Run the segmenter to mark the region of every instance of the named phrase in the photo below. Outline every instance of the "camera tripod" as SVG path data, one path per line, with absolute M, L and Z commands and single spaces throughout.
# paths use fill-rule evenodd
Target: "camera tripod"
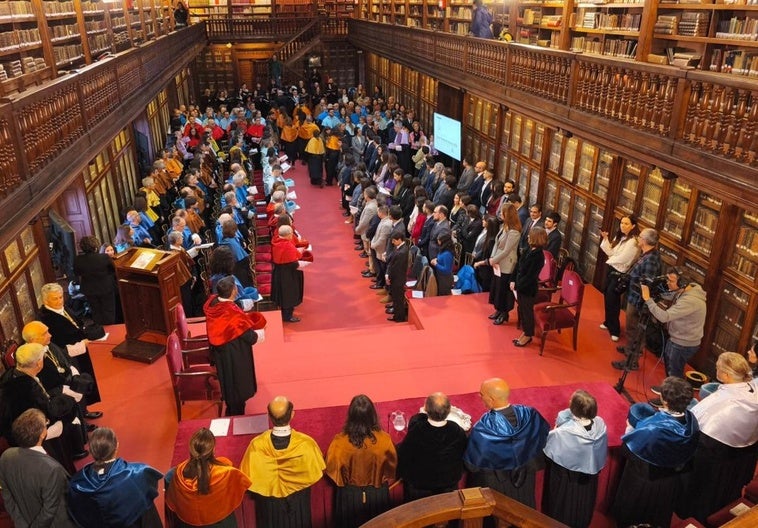
M 633 364 L 641 360 L 646 337 L 648 324 L 649 324 L 651 315 L 647 308 L 643 307 L 640 311 L 637 330 L 632 340 L 627 345 L 625 352 L 626 356 L 622 373 L 614 388 L 618 393 L 622 395 L 632 404 L 636 403 L 634 399 L 624 386 L 627 377 Z M 629 349 L 635 353 L 628 353 Z

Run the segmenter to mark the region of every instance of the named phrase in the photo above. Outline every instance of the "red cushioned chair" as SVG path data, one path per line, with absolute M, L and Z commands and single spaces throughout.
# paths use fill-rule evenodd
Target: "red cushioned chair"
M 544 353 L 545 338 L 549 331 L 560 331 L 565 328 L 573 328 L 573 349 L 577 349 L 577 336 L 584 290 L 584 285 L 580 276 L 574 271 L 568 270 L 564 272 L 561 288 L 561 295 L 558 303 L 545 302 L 536 304 L 534 308 L 535 324 L 537 332 L 541 335 L 540 355 Z
M 222 406 L 220 387 L 215 368 L 208 365 L 198 365 L 186 366 L 179 338 L 173 331 L 167 339 L 166 350 L 166 358 L 175 398 L 178 421 L 181 421 L 182 405 L 188 401 L 210 401 L 218 406 L 218 416 L 221 416 Z
M 5 342 L 4 351 L 2 355 L 2 363 L 6 370 L 9 370 L 15 367 L 15 353 L 18 347 L 18 343 L 13 340 L 9 340 Z
M 273 269 L 273 265 L 272 262 L 258 261 L 255 264 L 255 271 L 258 273 L 271 273 Z
M 187 366 L 194 364 L 210 364 L 210 350 L 207 335 L 192 336 L 189 327 L 189 323 L 205 323 L 205 318 L 195 318 L 187 319 L 182 304 L 177 304 L 175 308 L 175 317 L 176 333 L 179 340 L 184 365 Z

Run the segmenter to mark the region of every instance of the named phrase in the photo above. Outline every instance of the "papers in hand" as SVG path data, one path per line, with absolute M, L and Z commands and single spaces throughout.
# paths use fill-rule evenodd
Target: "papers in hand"
M 383 187 L 379 187 L 378 190 L 381 193 L 386 195 L 390 195 L 391 193 L 387 188 Z
M 291 166 L 290 164 L 285 162 L 280 165 L 281 168 L 283 173 L 287 172 L 290 168 L 291 170 Z
M 292 179 L 287 179 L 283 181 L 288 188 L 296 186 L 295 185 L 295 181 Z
M 358 207 L 351 205 L 350 204 L 349 209 L 351 214 L 354 215 L 358 214 Z
M 294 190 L 287 193 L 286 198 L 290 200 L 296 200 L 297 198 L 296 192 Z
M 288 157 L 285 153 L 278 158 L 279 163 L 281 164 L 288 160 Z
M 493 274 L 497 277 L 501 277 L 501 270 L 499 264 L 495 264 L 492 266 L 493 272 Z
M 217 418 L 217 419 L 211 419 L 210 430 L 216 437 L 223 436 L 227 436 L 231 420 L 230 418 Z
M 298 268 L 301 269 L 306 267 L 312 264 L 312 262 L 306 261 L 300 261 L 299 259 L 298 264 Z
M 423 298 L 424 296 L 424 292 L 420 290 L 411 290 L 411 297 L 414 298 Z

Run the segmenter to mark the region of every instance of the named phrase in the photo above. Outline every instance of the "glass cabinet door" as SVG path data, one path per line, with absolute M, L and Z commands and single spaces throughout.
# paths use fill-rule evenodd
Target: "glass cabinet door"
M 692 192 L 691 187 L 687 184 L 678 179 L 673 184 L 669 193 L 664 226 L 664 230 L 670 235 L 678 239 L 681 239 L 685 223 Z
M 577 185 L 586 190 L 590 189 L 592 175 L 595 161 L 595 157 L 597 150 L 596 146 L 588 142 L 584 141 L 582 145 L 579 164 L 579 168 L 577 174 Z
M 557 183 L 552 179 L 548 178 L 545 188 L 544 197 L 544 201 L 543 210 L 546 212 L 555 209 L 556 198 L 558 189 Z
M 561 218 L 564 219 L 568 218 L 569 213 L 571 206 L 572 196 L 572 192 L 570 187 L 566 186 L 562 186 L 559 193 L 557 212 L 560 214 Z
M 588 221 L 587 228 L 583 231 L 586 238 L 586 245 L 583 254 L 583 261 L 584 277 L 587 282 L 591 282 L 594 276 L 597 265 L 597 257 L 600 250 L 599 248 L 601 240 L 600 231 L 602 227 L 603 219 L 603 209 L 598 205 L 594 203 L 590 205 L 590 215 Z
M 561 172 L 561 176 L 564 180 L 572 182 L 574 177 L 574 173 L 578 144 L 578 140 L 576 137 L 572 137 L 567 140 L 563 159 L 563 163 Z
M 577 262 L 582 263 L 584 259 L 582 252 L 582 245 L 584 237 L 584 233 L 586 209 L 587 204 L 586 199 L 580 196 L 576 196 L 574 200 L 574 205 L 572 213 L 571 222 L 566 225 L 570 226 L 570 233 L 568 247 L 569 255 Z M 565 232 L 569 231 L 566 227 Z M 564 216 L 561 220 L 565 220 Z
M 645 182 L 643 190 L 643 196 L 640 214 L 640 218 L 646 220 L 650 225 L 655 226 L 661 199 L 664 180 L 659 169 L 656 168 L 648 173 Z
M 758 272 L 758 213 L 752 212 L 745 212 L 740 226 L 738 232 L 734 253 L 730 267 L 739 274 L 755 282 Z
M 535 169 L 531 169 L 530 177 L 529 200 L 530 200 L 529 204 L 537 203 L 537 199 L 539 186 L 540 174 L 539 170 Z
M 534 142 L 533 146 L 532 159 L 537 162 L 541 162 L 542 157 L 543 145 L 545 131 L 545 127 L 541 124 L 537 124 L 535 131 Z
M 723 281 L 723 287 L 716 318 L 717 322 L 712 345 L 713 355 L 717 356 L 723 352 L 733 352 L 737 350 L 740 336 L 744 323 L 750 297 L 749 294 L 727 280 Z
M 554 132 L 552 137 L 550 149 L 550 155 L 548 165 L 548 169 L 552 172 L 557 174 L 560 167 L 560 162 L 562 142 L 564 136 L 558 132 Z
M 606 150 L 601 150 L 598 159 L 597 168 L 595 174 L 593 191 L 595 195 L 603 199 L 607 198 L 610 177 L 613 164 L 616 158 L 615 155 Z
M 521 134 L 522 116 L 518 115 L 514 115 L 512 121 L 513 123 L 511 131 L 510 144 L 512 150 L 517 151 L 520 149 Z
M 692 232 L 690 238 L 690 245 L 694 248 L 702 252 L 706 257 L 710 256 L 712 247 L 713 240 L 721 208 L 721 200 L 705 193 L 699 193 L 692 223 Z
M 622 178 L 622 187 L 618 202 L 619 207 L 626 213 L 634 213 L 635 203 L 639 180 L 642 170 L 641 165 L 630 161 L 626 161 L 624 167 Z
M 502 145 L 507 147 L 510 143 L 511 125 L 511 121 L 512 115 L 510 111 L 505 113 L 503 121 L 501 141 Z
M 528 118 L 526 118 L 524 122 L 523 138 L 521 147 L 520 152 L 522 156 L 529 158 L 531 154 L 531 150 L 533 137 L 534 125 L 534 121 Z

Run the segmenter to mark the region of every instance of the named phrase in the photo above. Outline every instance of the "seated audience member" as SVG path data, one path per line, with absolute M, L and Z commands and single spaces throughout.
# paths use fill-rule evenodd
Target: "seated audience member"
M 283 322 L 298 323 L 300 318 L 294 316 L 294 308 L 302 303 L 304 286 L 304 276 L 298 265 L 301 254 L 293 241 L 294 237 L 292 226 L 279 226 L 278 236 L 272 240 L 272 258 L 273 264 L 271 300 L 281 308 Z
M 153 500 L 158 496 L 157 484 L 164 475 L 149 466 L 139 463 L 129 463 L 117 456 L 119 444 L 113 429 L 100 427 L 96 429 L 90 437 L 89 446 L 94 462 L 88 464 L 72 477 L 69 486 L 68 504 L 71 515 L 80 528 L 159 528 L 163 526 Z
M 195 314 L 193 299 L 193 287 L 198 278 L 196 275 L 196 267 L 191 255 L 183 248 L 183 234 L 176 231 L 170 231 L 167 236 L 167 250 L 180 253 L 180 257 L 185 265 L 186 271 L 178 266 L 177 271 L 177 281 L 181 282 L 180 290 L 182 305 L 185 313 L 191 316 Z
M 45 347 L 38 343 L 27 343 L 18 347 L 16 354 L 16 366 L 4 372 L 0 379 L 0 434 L 6 438 L 12 446 L 18 442 L 12 435 L 12 423 L 25 411 L 32 408 L 41 410 L 50 424 L 47 434 L 48 442 L 44 447 L 69 471 L 73 471 L 73 458 L 80 459 L 88 454 L 83 447 L 84 443 L 78 418 L 75 399 L 67 395 L 59 394 L 51 397 L 37 379 L 44 366 L 45 354 Z
M 16 526 L 37 527 L 73 528 L 76 526 L 68 515 L 66 498 L 69 475 L 63 466 L 45 452 L 43 445 L 47 435 L 46 418 L 44 413 L 38 409 L 27 409 L 12 423 L 12 435 L 18 446 L 5 450 L 0 458 L 0 487 L 5 508 Z
M 147 227 L 142 224 L 142 219 L 139 213 L 135 210 L 130 210 L 127 214 L 127 222 L 132 230 L 132 241 L 134 245 L 145 247 L 153 247 L 154 243 Z
M 235 468 L 229 459 L 215 456 L 215 437 L 209 429 L 202 428 L 193 435 L 189 444 L 190 458 L 180 463 L 175 467 L 169 470 L 165 476 L 166 490 L 165 498 L 167 507 L 176 514 L 177 520 L 174 524 L 175 528 L 210 527 L 236 528 L 237 524 L 234 512 L 242 503 L 245 493 L 251 482 L 242 472 Z
M 570 527 L 585 528 L 589 526 L 593 516 L 598 486 L 598 474 L 605 465 L 608 447 L 606 426 L 602 418 L 597 416 L 597 403 L 594 397 L 584 390 L 576 390 L 571 398 L 569 408 L 559 412 L 556 421 L 556 427 L 549 432 L 544 452 L 547 458 L 547 464 L 542 501 L 542 512 Z
M 227 416 L 240 415 L 244 414 L 246 401 L 257 393 L 257 384 L 252 346 L 257 342 L 259 335 L 256 331 L 264 328 L 266 323 L 265 318 L 257 312 L 244 313 L 234 302 L 236 295 L 236 288 L 232 277 L 225 277 L 217 283 L 218 294 L 210 297 L 203 307 L 206 318 L 207 332 L 211 355 L 215 363 L 223 399 L 225 403 Z
M 611 511 L 619 526 L 647 523 L 653 526 L 669 526 L 676 503 L 682 490 L 682 473 L 691 469 L 691 461 L 698 444 L 699 430 L 697 420 L 687 408 L 692 398 L 692 387 L 682 378 L 667 377 L 661 387 L 662 408 L 659 412 L 647 403 L 637 403 L 630 408 L 628 420 L 628 432 L 621 438 L 627 458 Z
M 334 520 L 336 528 L 351 528 L 360 525 L 391 507 L 389 492 L 389 483 L 394 480 L 397 461 L 396 451 L 389 434 L 381 430 L 373 402 L 365 394 L 353 397 L 348 410 L 347 419 L 342 431 L 335 436 L 328 449 L 326 459 L 326 474 L 333 480 L 337 487 L 334 499 Z
M 197 245 L 201 245 L 202 241 L 201 237 L 197 234 L 192 232 L 187 225 L 186 217 L 186 211 L 183 209 L 178 209 L 171 220 L 171 228 L 170 232 L 177 232 L 183 234 L 183 240 L 182 244 L 184 248 L 188 250 Z
M 114 239 L 114 248 L 116 253 L 122 253 L 134 245 L 134 234 L 133 230 L 129 224 L 125 223 L 118 227 L 116 235 Z
M 219 245 L 226 246 L 231 250 L 235 260 L 234 274 L 244 286 L 252 286 L 253 282 L 250 273 L 250 267 L 249 254 L 239 242 L 237 225 L 231 220 L 226 220 L 222 227 L 222 239 L 219 241 Z
M 717 379 L 723 383 L 713 392 L 692 408 L 692 413 L 697 420 L 700 430 L 699 442 L 693 461 L 693 472 L 687 476 L 685 488 L 676 511 L 681 518 L 693 517 L 704 523 L 707 516 L 737 499 L 741 496 L 743 486 L 753 479 L 758 452 L 758 383 L 753 377 L 749 363 L 742 355 L 730 352 L 719 354 L 716 364 Z
M 243 287 L 238 278 L 234 275 L 235 261 L 232 251 L 228 246 L 224 245 L 215 248 L 211 254 L 209 260 L 210 284 L 212 293 L 217 293 L 217 287 L 218 281 L 228 276 L 233 276 L 235 280 L 235 285 L 237 289 L 237 295 L 235 302 L 245 311 L 251 311 L 254 307 L 254 303 L 262 299 L 257 289 L 253 286 Z
M 290 424 L 294 414 L 293 404 L 285 396 L 277 396 L 268 404 L 267 411 L 273 428 L 252 439 L 242 459 L 240 470 L 251 480 L 252 484 L 249 489 L 254 494 L 256 501 L 256 522 L 258 526 L 268 526 L 280 528 L 296 528 L 311 526 L 311 486 L 321 479 L 325 465 L 322 453 L 316 442 L 310 437 L 293 429 Z
M 84 236 L 80 241 L 81 254 L 76 256 L 74 260 L 74 272 L 78 279 L 81 293 L 85 295 L 90 306 L 94 322 L 101 325 L 115 324 L 116 314 L 116 285 L 112 279 L 115 270 L 113 261 L 108 255 L 97 253 L 100 244 L 97 238 L 93 236 Z
M 483 382 L 480 389 L 480 395 L 485 406 L 488 410 L 472 428 L 464 458 L 465 467 L 470 472 L 468 486 L 490 487 L 532 508 L 536 507 L 535 492 L 536 472 L 547 437 L 549 425 L 536 409 L 525 405 L 511 404 L 509 400 L 510 392 L 508 384 L 503 379 L 493 378 Z
M 429 395 L 426 399 L 423 412 L 412 417 L 409 422 L 407 436 L 397 448 L 398 460 L 398 474 L 403 480 L 405 500 L 409 501 L 451 491 L 457 490 L 463 471 L 463 454 L 466 448 L 467 438 L 465 432 L 456 422 L 446 420 L 451 408 L 450 402 L 445 394 L 439 392 Z
M 51 335 L 52 342 L 67 352 L 71 362 L 80 373 L 85 373 L 92 377 L 94 383 L 92 389 L 80 403 L 87 419 L 98 419 L 104 414 L 100 411 L 87 411 L 87 405 L 93 405 L 101 401 L 97 380 L 91 358 L 87 346 L 89 340 L 84 330 L 84 324 L 67 311 L 64 305 L 64 299 L 62 287 L 56 283 L 49 283 L 42 286 L 41 293 L 43 304 L 39 312 L 38 320 L 47 326 Z

